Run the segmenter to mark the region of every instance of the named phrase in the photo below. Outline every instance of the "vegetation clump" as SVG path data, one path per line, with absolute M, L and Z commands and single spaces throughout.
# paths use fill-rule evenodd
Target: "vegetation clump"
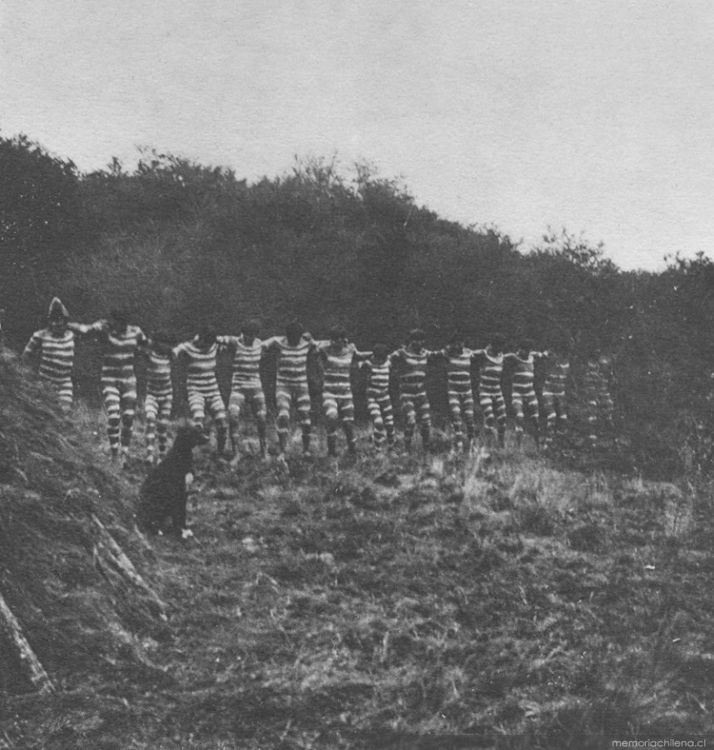
M 105 468 L 96 447 L 89 442 L 83 428 L 58 411 L 52 396 L 36 385 L 27 382 L 11 357 L 0 358 L 0 594 L 20 625 L 35 655 L 55 685 L 70 689 L 80 684 L 86 671 L 109 675 L 139 666 L 157 674 L 141 644 L 142 638 L 160 635 L 164 631 L 165 605 L 143 578 L 127 555 L 142 569 L 153 557 L 139 536 L 133 532 L 133 510 L 130 487 Z M 32 679 L 6 629 L 0 628 L 0 644 L 3 656 L 0 683 L 2 690 L 31 690 Z

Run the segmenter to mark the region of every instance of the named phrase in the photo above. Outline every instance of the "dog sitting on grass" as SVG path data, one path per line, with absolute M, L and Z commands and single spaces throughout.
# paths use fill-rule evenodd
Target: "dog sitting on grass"
M 209 438 L 199 426 L 186 425 L 179 428 L 174 443 L 163 460 L 149 472 L 141 487 L 137 510 L 137 522 L 141 530 L 149 534 L 166 533 L 175 535 L 185 539 L 193 535 L 186 525 L 186 509 L 188 497 L 188 487 L 193 479 L 193 448 L 207 443 Z

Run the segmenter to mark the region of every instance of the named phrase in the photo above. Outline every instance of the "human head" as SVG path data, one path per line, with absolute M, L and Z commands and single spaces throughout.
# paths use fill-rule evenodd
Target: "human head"
M 247 343 L 251 343 L 257 336 L 260 329 L 260 323 L 255 319 L 250 319 L 243 323 L 241 328 L 241 332 L 243 336 Z
M 204 325 L 199 331 L 196 338 L 197 345 L 201 348 L 208 348 L 216 342 L 216 331 L 214 327 L 210 325 Z
M 420 328 L 416 328 L 409 331 L 408 337 L 408 341 L 409 345 L 416 350 L 420 350 L 424 347 L 425 343 L 426 335 L 424 331 Z
M 331 343 L 335 345 L 340 347 L 344 346 L 347 342 L 347 332 L 345 327 L 341 325 L 334 325 L 330 330 L 329 334 Z
M 502 352 L 505 346 L 505 337 L 500 333 L 492 333 L 489 338 L 489 345 L 492 351 L 497 354 Z
M 59 299 L 56 297 L 51 301 L 48 313 L 48 326 L 51 332 L 55 334 L 61 334 L 66 330 L 69 314 L 66 308 Z
M 289 346 L 296 346 L 299 342 L 304 330 L 303 324 L 296 320 L 292 320 L 286 327 L 285 331 Z
M 125 310 L 117 309 L 112 309 L 109 314 L 109 323 L 111 330 L 117 333 L 121 333 L 125 332 L 128 326 L 128 315 Z
M 464 346 L 464 339 L 463 335 L 461 331 L 455 330 L 451 334 L 448 339 L 447 345 L 447 349 L 452 352 L 459 353 L 463 350 Z
M 168 354 L 171 350 L 173 342 L 171 336 L 165 330 L 156 330 L 151 337 L 151 345 L 154 350 L 155 351 L 160 354 Z
M 520 340 L 519 347 L 519 353 L 527 356 L 530 352 L 534 350 L 535 345 L 533 339 L 529 338 L 525 338 Z
M 386 360 L 389 353 L 388 347 L 384 344 L 378 343 L 373 348 L 373 356 L 374 361 L 381 364 Z

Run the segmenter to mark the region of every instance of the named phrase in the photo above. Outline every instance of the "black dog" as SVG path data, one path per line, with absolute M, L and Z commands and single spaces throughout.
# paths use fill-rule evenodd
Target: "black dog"
M 178 431 L 172 446 L 163 460 L 149 472 L 141 487 L 137 510 L 137 521 L 140 528 L 147 533 L 154 534 L 161 532 L 171 533 L 184 537 L 190 535 L 186 527 L 187 484 L 193 479 L 193 469 L 192 452 L 194 447 L 207 443 L 209 438 L 199 426 L 181 426 Z

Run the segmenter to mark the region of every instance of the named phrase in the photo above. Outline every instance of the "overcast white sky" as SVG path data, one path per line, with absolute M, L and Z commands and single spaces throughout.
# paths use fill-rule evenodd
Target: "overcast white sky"
M 140 143 L 230 168 L 249 180 L 282 173 L 291 167 L 294 155 L 337 156 L 346 166 L 361 158 L 374 163 L 385 177 L 401 176 L 418 202 L 462 223 L 494 224 L 528 248 L 551 224 L 605 243 L 605 252 L 623 267 L 658 268 L 665 253 L 714 253 L 714 4 L 709 0 L 391 0 L 207 0 L 0 0 L 0 136 L 25 132 L 55 154 L 73 159 L 83 171 L 104 166 L 114 155 L 131 162 Z

